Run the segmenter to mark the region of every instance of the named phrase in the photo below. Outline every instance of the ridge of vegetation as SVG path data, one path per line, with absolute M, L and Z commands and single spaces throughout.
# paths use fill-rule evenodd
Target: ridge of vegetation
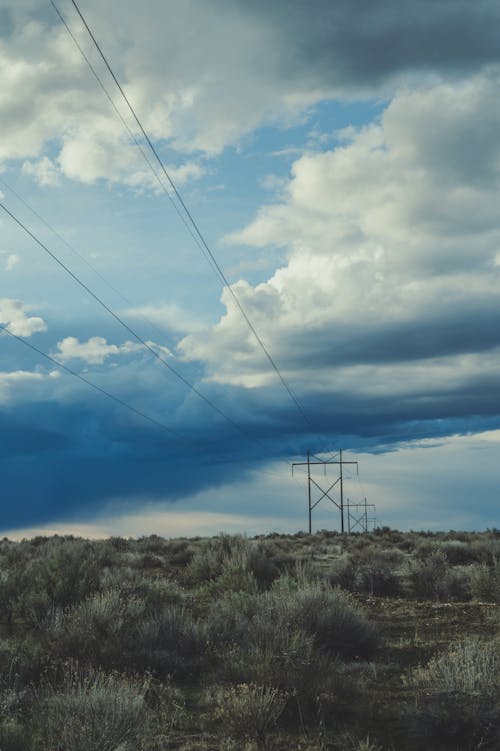
M 400 532 L 382 527 L 370 533 L 345 535 L 324 530 L 314 534 L 270 535 L 251 538 L 221 534 L 214 538 L 166 539 L 154 535 L 137 539 L 112 538 L 92 541 L 69 536 L 0 542 L 0 751 L 187 751 L 281 749 L 320 751 L 391 751 L 499 749 L 500 745 L 500 562 L 500 532 Z

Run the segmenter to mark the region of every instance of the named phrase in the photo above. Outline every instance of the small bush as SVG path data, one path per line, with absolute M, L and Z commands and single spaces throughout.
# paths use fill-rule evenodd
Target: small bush
M 471 579 L 471 589 L 473 598 L 482 601 L 500 603 L 500 565 L 495 558 L 492 565 L 482 564 L 473 568 Z
M 498 680 L 500 665 L 500 654 L 499 645 L 494 643 L 482 643 L 474 639 L 453 646 L 443 654 L 432 659 L 426 667 L 415 670 L 409 682 L 417 690 L 417 707 L 411 713 L 413 727 L 417 736 L 431 747 L 435 744 L 447 744 L 459 749 L 498 749 L 500 742 L 500 687 Z
M 408 568 L 408 579 L 412 596 L 418 599 L 440 600 L 444 600 L 448 597 L 449 591 L 449 576 L 450 574 L 448 560 L 444 552 L 437 549 L 432 549 L 425 558 L 410 560 Z
M 144 708 L 144 698 L 147 688 L 147 683 L 139 683 L 117 675 L 108 675 L 100 670 L 81 672 L 70 667 L 65 674 L 62 684 L 58 687 L 46 686 L 40 696 L 37 719 L 38 729 L 44 743 L 44 751 L 59 751 L 64 748 L 73 751 L 115 751 L 124 744 L 131 744 L 131 748 L 137 748 L 136 743 L 141 734 L 145 719 Z
M 92 596 L 64 612 L 56 613 L 51 631 L 53 652 L 60 658 L 74 658 L 110 669 L 124 670 L 129 669 L 151 671 L 155 674 L 165 676 L 171 674 L 185 677 L 197 672 L 203 660 L 206 649 L 205 630 L 191 619 L 186 610 L 177 605 L 164 606 L 160 611 L 148 612 L 145 602 L 141 598 L 124 597 L 120 591 L 110 590 Z
M 27 751 L 31 746 L 27 729 L 17 719 L 11 718 L 0 720 L 0 748 L 4 751 Z
M 205 627 L 192 619 L 190 615 L 184 608 L 176 606 L 166 607 L 159 613 L 146 619 L 138 625 L 136 636 L 136 645 L 130 659 L 137 668 L 150 670 L 163 677 L 172 676 L 179 680 L 184 680 L 189 677 L 196 677 L 207 659 L 207 640 Z
M 136 632 L 138 624 L 144 617 L 145 609 L 144 602 L 136 598 L 124 598 L 118 590 L 110 590 L 94 594 L 64 611 L 60 610 L 55 612 L 50 631 L 52 639 L 52 651 L 60 658 L 72 658 L 111 668 L 125 667 L 136 646 Z
M 350 597 L 339 590 L 322 590 L 318 587 L 299 591 L 295 597 L 281 603 L 286 612 L 285 616 L 290 622 L 312 636 L 317 646 L 324 651 L 334 653 L 345 659 L 357 657 L 367 659 L 373 656 L 378 641 L 375 628 L 366 619 Z
M 224 734 L 237 738 L 248 738 L 258 741 L 262 741 L 266 735 L 276 724 L 283 712 L 287 701 L 286 694 L 272 687 L 253 684 L 240 684 L 236 686 L 219 689 L 215 695 L 215 717 L 222 725 Z
M 387 554 L 369 551 L 371 552 L 351 556 L 346 560 L 337 563 L 334 568 L 330 577 L 330 581 L 333 586 L 337 586 L 352 592 L 360 592 L 380 596 L 399 596 L 401 588 L 400 576 L 397 571 L 397 566 L 400 562 L 401 556 L 395 557 Z
M 200 583 L 218 579 L 222 577 L 221 589 L 237 589 L 243 585 L 243 589 L 247 589 L 250 582 L 254 582 L 259 589 L 267 589 L 279 574 L 279 570 L 272 560 L 267 549 L 263 543 L 252 541 L 239 535 L 233 536 L 222 534 L 217 537 L 207 541 L 194 554 L 189 567 L 189 575 L 192 581 Z
M 284 692 L 290 697 L 284 715 L 288 722 L 300 725 L 317 719 L 317 703 L 319 695 L 331 718 L 359 693 L 356 677 L 350 675 L 348 667 L 340 658 L 351 659 L 355 656 L 365 657 L 372 653 L 376 642 L 375 632 L 348 596 L 340 591 L 323 590 L 318 586 L 299 590 L 295 578 L 283 577 L 272 591 L 260 594 L 232 593 L 215 603 L 208 614 L 207 629 L 217 680 L 227 682 L 247 682 L 272 686 Z

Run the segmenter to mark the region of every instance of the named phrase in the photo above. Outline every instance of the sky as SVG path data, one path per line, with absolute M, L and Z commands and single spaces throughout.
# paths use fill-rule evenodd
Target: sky
M 90 536 L 294 532 L 307 529 L 307 479 L 303 465 L 308 451 L 325 461 L 343 448 L 344 470 L 345 502 L 374 504 L 373 523 L 403 529 L 481 529 L 497 527 L 500 435 L 500 6 L 496 0 L 379 0 L 252 0 L 145 0 L 141 5 L 128 0 L 0 0 L 0 534 L 14 538 L 58 532 Z M 324 498 L 313 512 L 313 528 L 339 529 L 339 510 Z M 338 465 L 313 469 L 313 477 L 324 490 L 337 479 Z M 135 120 L 84 25 L 85 20 L 142 126 Z

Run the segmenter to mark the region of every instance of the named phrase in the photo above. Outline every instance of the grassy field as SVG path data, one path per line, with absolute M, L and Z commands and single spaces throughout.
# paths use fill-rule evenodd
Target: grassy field
M 252 538 L 223 535 L 208 539 L 116 538 L 98 541 L 59 537 L 0 542 L 0 751 L 115 751 L 300 749 L 350 751 L 500 749 L 500 563 L 500 533 L 401 533 L 384 527 L 371 533 L 346 536 L 333 532 Z

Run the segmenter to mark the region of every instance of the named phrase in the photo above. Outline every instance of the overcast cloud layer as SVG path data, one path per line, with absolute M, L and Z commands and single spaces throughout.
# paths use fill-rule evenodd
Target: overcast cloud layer
M 226 288 L 215 316 L 200 301 L 195 312 L 155 284 L 162 273 L 172 288 L 207 290 L 201 270 L 175 248 L 168 254 L 152 255 L 158 234 L 153 207 L 160 188 L 138 145 L 140 132 L 118 97 L 70 2 L 56 3 L 128 123 L 125 130 L 49 2 L 0 0 L 0 175 L 40 206 L 58 206 L 59 218 L 73 242 L 105 226 L 105 214 L 78 217 L 78 207 L 105 193 L 125 240 L 107 234 L 91 257 L 99 272 L 124 281 L 133 303 L 112 304 L 132 327 L 142 331 L 156 358 L 127 331 L 64 288 L 15 236 L 19 229 L 3 214 L 0 254 L 0 325 L 52 357 L 47 360 L 5 332 L 0 338 L 1 481 L 10 503 L 3 523 L 8 530 L 68 519 L 87 522 L 109 507 L 136 514 L 139 503 L 182 501 L 248 477 L 249 497 L 256 472 L 303 454 L 337 446 L 381 452 L 410 440 L 480 432 L 499 428 L 500 278 L 500 5 L 495 2 L 272 2 L 203 1 L 134 3 L 90 0 L 80 6 L 179 187 L 193 197 L 219 193 L 206 216 L 217 253 L 241 262 L 232 288 L 307 415 L 306 421 L 288 396 Z M 128 238 L 135 213 L 142 233 L 140 250 Z M 75 378 L 65 366 L 118 398 L 114 401 Z M 231 159 L 242 192 L 235 197 L 229 188 Z M 201 398 L 172 375 L 171 365 L 202 394 Z M 341 123 L 337 113 L 356 106 L 358 115 Z M 155 425 L 118 403 L 124 401 L 162 425 Z M 149 267 L 151 288 L 143 287 L 143 267 Z M 246 276 L 245 266 L 265 269 Z

